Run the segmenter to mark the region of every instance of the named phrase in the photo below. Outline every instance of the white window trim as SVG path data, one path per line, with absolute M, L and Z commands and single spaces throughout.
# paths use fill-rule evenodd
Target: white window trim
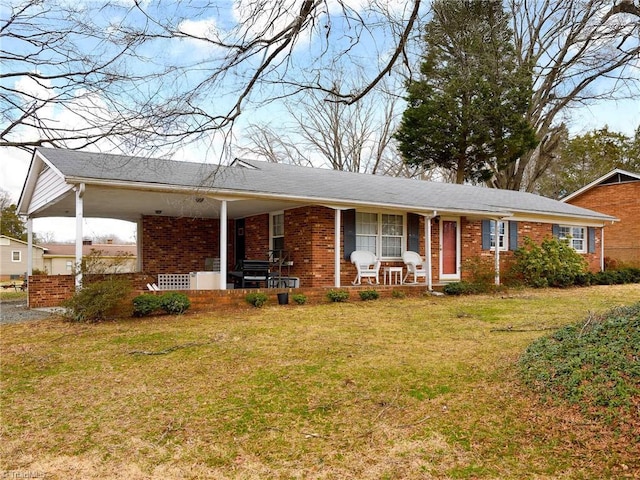
M 280 211 L 276 211 L 269 214 L 269 249 L 274 251 L 274 238 L 284 238 L 284 210 Z M 283 236 L 273 236 L 274 221 L 274 217 L 279 215 L 283 215 Z
M 499 249 L 500 252 L 509 250 L 509 221 L 497 221 L 498 225 L 504 225 L 504 234 L 502 235 L 503 241 L 503 245 Z M 495 231 L 490 234 L 492 246 L 490 247 L 490 251 L 495 251 Z M 493 219 L 490 223 L 490 227 L 493 231 L 495 226 L 495 222 Z
M 11 259 L 12 263 L 21 263 L 22 261 L 22 252 L 19 250 L 13 250 L 11 253 Z M 16 261 L 14 258 L 14 254 L 18 253 L 18 258 Z
M 375 214 L 377 217 L 376 246 L 376 250 L 375 254 L 377 258 L 387 261 L 397 261 L 402 259 L 402 254 L 406 251 L 407 231 L 407 218 L 405 213 L 381 211 L 361 210 L 357 210 L 356 215 L 359 213 Z M 388 257 L 384 257 L 381 255 L 382 251 L 382 215 L 393 215 L 402 217 L 402 225 L 403 231 L 401 241 L 401 250 L 399 256 Z M 370 235 L 359 235 L 356 228 L 356 238 L 359 236 L 372 236 Z M 397 238 L 394 235 L 393 238 Z
M 461 221 L 460 217 L 440 217 L 439 226 L 439 279 L 445 281 L 459 281 L 461 278 Z M 456 272 L 453 274 L 443 274 L 444 267 L 443 248 L 444 248 L 443 229 L 443 222 L 448 221 L 456 222 Z
M 582 239 L 581 237 L 582 245 L 582 249 L 578 249 L 574 247 L 573 240 L 573 235 L 566 236 L 562 236 L 559 231 L 558 240 L 567 240 L 570 247 L 574 249 L 577 253 L 586 254 L 588 250 L 588 228 L 583 226 L 569 225 L 563 225 L 559 225 L 559 229 L 568 228 L 573 234 L 573 229 L 582 229 Z

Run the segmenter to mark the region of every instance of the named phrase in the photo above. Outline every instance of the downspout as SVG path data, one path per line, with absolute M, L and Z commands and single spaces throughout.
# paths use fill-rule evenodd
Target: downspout
M 83 198 L 85 191 L 85 183 L 81 183 L 75 187 L 76 197 L 76 236 L 75 259 L 76 270 L 75 285 L 76 291 L 81 289 L 82 285 L 82 273 L 81 268 L 83 240 Z

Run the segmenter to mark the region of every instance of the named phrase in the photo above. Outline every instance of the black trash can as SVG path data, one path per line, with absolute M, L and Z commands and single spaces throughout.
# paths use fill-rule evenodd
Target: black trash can
M 278 304 L 281 305 L 287 305 L 289 302 L 289 296 L 288 292 L 282 292 L 284 293 L 279 293 L 277 294 L 278 300 Z

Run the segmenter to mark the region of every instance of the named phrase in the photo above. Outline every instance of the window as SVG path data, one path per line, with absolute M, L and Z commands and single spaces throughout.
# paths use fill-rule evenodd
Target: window
M 67 261 L 66 264 L 66 270 L 68 271 L 72 271 L 73 266 L 73 262 L 71 261 Z
M 21 262 L 21 251 L 12 251 L 12 262 Z
M 498 221 L 498 242 L 500 251 L 506 251 L 508 248 L 508 222 Z M 490 243 L 491 250 L 495 250 L 496 240 L 495 230 L 496 224 L 494 221 L 491 221 L 490 225 L 491 245 Z
M 284 213 L 271 214 L 271 249 L 275 252 L 284 250 Z
M 562 240 L 567 240 L 570 246 L 580 253 L 586 253 L 587 249 L 586 238 L 586 228 L 582 227 L 566 226 L 560 225 L 558 228 L 558 238 Z
M 380 214 L 364 212 L 356 212 L 356 250 L 363 250 L 371 252 L 378 256 L 385 258 L 398 258 L 402 255 L 404 240 L 404 218 L 402 215 L 386 214 Z

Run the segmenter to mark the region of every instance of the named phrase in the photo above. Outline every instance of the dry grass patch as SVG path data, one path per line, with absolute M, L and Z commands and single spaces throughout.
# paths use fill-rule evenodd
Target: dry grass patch
M 95 325 L 70 324 L 57 320 L 2 326 L 2 438 L 0 471 L 44 471 L 48 478 L 354 478 L 612 478 L 632 470 L 635 454 L 630 443 L 603 424 L 586 423 L 574 410 L 544 407 L 516 381 L 516 360 L 528 343 L 554 328 L 576 321 L 590 310 L 600 311 L 638 299 L 638 286 L 628 285 L 557 291 L 522 291 L 507 295 L 458 298 L 397 299 L 309 306 L 270 307 L 218 314 L 130 319 Z M 591 441 L 596 427 L 599 441 Z

